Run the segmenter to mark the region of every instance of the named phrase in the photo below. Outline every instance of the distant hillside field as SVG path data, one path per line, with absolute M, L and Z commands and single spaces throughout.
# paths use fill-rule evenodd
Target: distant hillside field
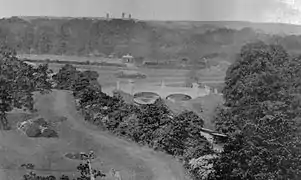
M 277 42 L 281 44 L 290 52 L 299 53 L 301 46 L 301 26 L 284 24 L 260 23 L 220 21 L 213 22 L 209 21 L 202 22 L 160 21 L 140 21 L 134 20 L 112 19 L 108 20 L 99 18 L 58 18 L 36 17 L 14 17 L 0 20 L 0 42 L 5 42 L 17 50 L 19 54 L 54 55 L 96 57 L 107 57 L 111 55 L 114 57 L 120 57 L 128 53 L 132 54 L 135 58 L 153 61 L 182 60 L 189 63 L 201 61 L 202 58 L 212 59 L 216 61 L 225 61 L 232 62 L 235 54 L 239 51 L 241 46 L 246 43 L 251 41 L 260 40 L 271 42 Z

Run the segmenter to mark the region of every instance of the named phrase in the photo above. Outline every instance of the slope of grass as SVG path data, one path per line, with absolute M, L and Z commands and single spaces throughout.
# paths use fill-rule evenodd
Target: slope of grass
M 93 162 L 94 166 L 99 168 L 107 174 L 111 168 L 114 168 L 120 170 L 125 179 L 139 179 L 143 176 L 143 179 L 150 179 L 152 175 L 151 171 L 146 168 L 142 161 L 129 156 L 128 154 L 119 152 L 119 150 L 112 150 L 112 147 L 107 147 L 97 142 L 91 137 L 82 132 L 76 131 L 68 121 L 59 123 L 57 121 L 59 135 L 59 139 L 33 138 L 28 138 L 16 129 L 16 123 L 25 119 L 31 118 L 28 114 L 20 113 L 14 113 L 9 115 L 9 122 L 13 125 L 13 130 L 9 131 L 5 131 L 0 134 L 0 160 L 1 166 L 4 170 L 8 180 L 21 179 L 22 175 L 27 172 L 19 166 L 24 163 L 31 163 L 35 164 L 37 174 L 45 175 L 50 174 L 57 176 L 62 174 L 66 174 L 71 176 L 75 175 L 79 175 L 76 171 L 76 166 L 82 161 L 75 161 L 64 158 L 64 155 L 69 152 L 86 152 L 93 149 L 98 155 L 99 158 Z M 50 121 L 55 121 L 55 117 L 58 115 L 53 108 L 54 94 L 43 96 L 37 94 L 37 103 L 38 113 Z
M 126 141 L 115 137 L 105 132 L 101 132 L 96 126 L 86 124 L 80 114 L 76 111 L 73 97 L 69 91 L 55 91 L 47 95 L 36 94 L 35 98 L 38 114 L 50 121 L 55 122 L 57 130 L 59 133 L 59 138 L 55 139 L 39 138 L 28 138 L 16 129 L 16 123 L 32 117 L 27 114 L 14 112 L 9 115 L 9 121 L 14 128 L 10 131 L 5 131 L 0 133 L 0 167 L 4 170 L 5 174 L 0 171 L 0 177 L 5 176 L 5 180 L 13 180 L 20 179 L 27 171 L 19 167 L 24 163 L 31 163 L 35 165 L 35 170 L 38 175 L 53 175 L 58 177 L 64 174 L 71 176 L 75 175 L 79 175 L 76 171 L 76 167 L 81 161 L 65 158 L 65 154 L 70 153 L 87 152 L 91 150 L 95 152 L 97 158 L 92 163 L 96 169 L 100 169 L 108 175 L 111 168 L 118 170 L 124 180 L 169 180 L 176 178 L 185 180 L 182 166 L 172 158 L 163 153 L 155 152 L 147 148 L 140 147 L 131 142 Z M 68 117 L 66 121 L 58 122 L 57 119 L 62 116 Z M 113 180 L 109 175 L 105 180 Z

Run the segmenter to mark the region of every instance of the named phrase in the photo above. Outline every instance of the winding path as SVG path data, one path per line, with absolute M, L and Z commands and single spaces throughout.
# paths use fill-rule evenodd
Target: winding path
M 107 148 L 117 148 L 121 149 L 131 157 L 141 160 L 145 163 L 146 167 L 153 172 L 153 180 L 188 180 L 188 178 L 185 174 L 182 165 L 171 157 L 167 155 L 159 154 L 147 148 L 142 148 L 135 144 L 121 139 L 99 130 L 94 126 L 85 122 L 79 113 L 76 112 L 74 99 L 70 92 L 64 91 L 57 91 L 55 90 L 53 91 L 55 99 L 54 104 L 54 109 L 56 113 L 67 117 L 69 122 L 73 129 L 92 137 L 96 143 L 99 143 L 103 146 L 107 146 Z M 122 157 L 122 154 L 117 155 Z

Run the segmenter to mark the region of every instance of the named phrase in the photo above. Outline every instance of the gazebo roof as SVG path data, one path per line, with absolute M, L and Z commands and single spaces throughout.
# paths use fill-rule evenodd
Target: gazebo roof
M 128 54 L 121 57 L 124 58 L 132 58 L 134 57 Z

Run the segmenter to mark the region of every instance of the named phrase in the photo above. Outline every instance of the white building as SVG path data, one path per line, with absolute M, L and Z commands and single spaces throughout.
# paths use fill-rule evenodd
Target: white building
M 134 57 L 129 54 L 122 56 L 122 59 L 124 63 L 133 63 L 134 61 Z

